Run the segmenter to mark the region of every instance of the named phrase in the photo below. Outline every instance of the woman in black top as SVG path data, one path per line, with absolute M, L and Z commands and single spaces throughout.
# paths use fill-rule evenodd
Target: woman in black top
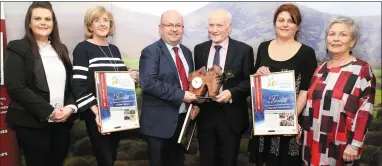
M 294 70 L 296 82 L 296 92 L 298 96 L 296 101 L 298 114 L 299 115 L 305 106 L 307 98 L 307 90 L 309 86 L 310 80 L 317 65 L 317 63 L 314 50 L 308 46 L 296 41 L 296 36 L 301 22 L 301 18 L 299 10 L 294 4 L 284 4 L 277 9 L 274 16 L 274 24 L 277 38 L 274 40 L 268 41 L 261 43 L 258 49 L 256 62 L 255 66 L 256 74 L 267 75 L 272 72 L 276 72 Z M 273 166 L 290 165 L 297 166 L 301 165 L 301 148 L 298 143 L 300 139 L 293 135 L 255 136 L 252 135 L 249 141 L 248 150 L 250 152 L 249 161 L 258 165 L 262 165 L 264 164 Z
M 121 55 L 118 48 L 114 45 L 107 42 L 107 37 L 113 34 L 114 30 L 114 22 L 112 14 L 103 7 L 101 5 L 87 10 L 84 21 L 85 25 L 85 37 L 87 40 L 80 42 L 75 48 L 73 54 L 73 71 L 74 71 L 72 84 L 81 119 L 85 121 L 88 134 L 92 143 L 93 151 L 99 166 L 113 166 L 116 159 L 118 145 L 120 138 L 120 133 L 116 132 L 104 134 L 104 135 L 100 133 L 100 118 L 96 99 L 96 95 L 94 75 L 94 71 L 126 71 L 128 70 L 124 63 L 121 59 Z M 133 79 L 137 80 L 137 73 L 133 71 L 129 73 Z

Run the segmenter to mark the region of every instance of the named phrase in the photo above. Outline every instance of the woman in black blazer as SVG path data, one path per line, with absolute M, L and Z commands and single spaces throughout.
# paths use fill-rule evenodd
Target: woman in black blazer
M 4 71 L 5 77 L 5 85 L 11 100 L 6 117 L 6 122 L 14 128 L 17 136 L 18 143 L 24 154 L 27 166 L 59 166 L 63 164 L 69 149 L 69 137 L 71 128 L 76 117 L 77 108 L 71 90 L 71 85 L 72 69 L 67 49 L 65 45 L 61 43 L 56 17 L 49 2 L 33 2 L 28 9 L 25 20 L 25 36 L 23 39 L 11 41 L 8 45 Z

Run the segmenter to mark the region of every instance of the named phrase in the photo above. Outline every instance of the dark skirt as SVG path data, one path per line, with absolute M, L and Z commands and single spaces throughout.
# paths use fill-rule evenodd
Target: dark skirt
M 249 158 L 249 162 L 257 165 L 255 166 L 263 166 L 264 163 L 267 166 L 302 166 L 301 150 L 301 146 L 297 144 L 295 136 L 251 136 L 248 145 Z

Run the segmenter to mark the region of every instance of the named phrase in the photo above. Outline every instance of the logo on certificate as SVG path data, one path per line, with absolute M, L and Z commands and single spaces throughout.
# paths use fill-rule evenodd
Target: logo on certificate
M 267 85 L 268 88 L 273 87 L 277 86 L 276 85 L 276 81 L 272 79 L 274 78 L 271 76 L 269 76 L 268 81 L 268 87 Z

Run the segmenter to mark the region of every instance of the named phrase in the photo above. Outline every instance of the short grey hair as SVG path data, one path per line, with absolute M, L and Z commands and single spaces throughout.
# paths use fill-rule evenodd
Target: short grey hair
M 232 15 L 229 11 L 227 15 L 227 20 L 229 23 L 230 25 L 232 22 Z
M 210 19 L 210 17 L 217 14 L 222 15 L 224 15 L 225 19 L 228 23 L 229 24 L 233 23 L 232 22 L 232 15 L 228 10 L 224 9 L 220 8 L 222 9 L 216 9 L 209 14 L 208 19 Z
M 353 40 L 357 40 L 359 36 L 359 30 L 358 26 L 352 18 L 344 16 L 338 16 L 331 20 L 331 21 L 328 26 L 326 30 L 326 37 L 327 37 L 330 27 L 334 24 L 339 23 L 346 24 L 350 26 L 350 31 L 352 39 Z

